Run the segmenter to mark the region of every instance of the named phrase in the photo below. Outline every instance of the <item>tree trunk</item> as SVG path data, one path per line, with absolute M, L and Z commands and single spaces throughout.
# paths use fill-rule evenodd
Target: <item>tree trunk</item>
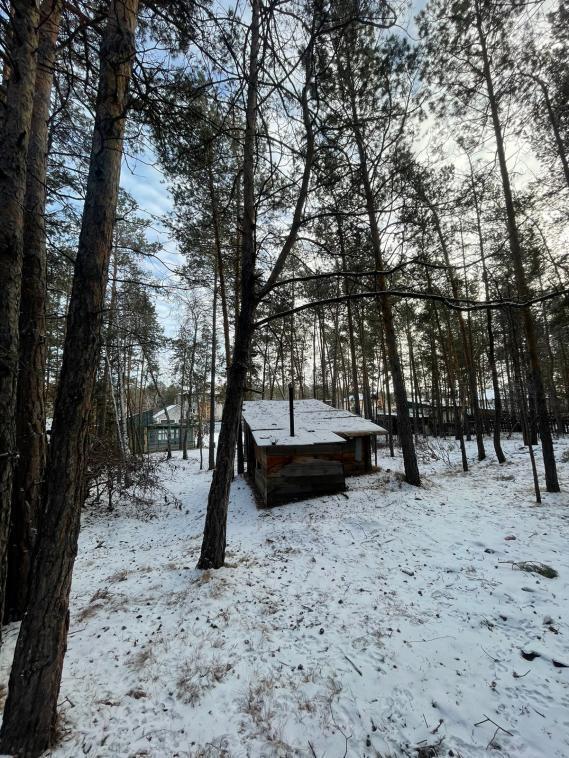
M 505 204 L 510 251 L 511 251 L 518 294 L 522 301 L 530 300 L 530 293 L 524 268 L 522 250 L 506 158 L 497 97 L 495 93 L 485 35 L 483 28 L 479 0 L 475 0 L 476 22 L 493 125 Z M 537 343 L 537 338 L 533 316 L 529 306 L 523 309 L 523 319 L 532 376 L 532 383 L 535 393 L 539 428 L 545 472 L 546 488 L 548 492 L 556 492 L 560 490 L 558 479 L 552 438 Z
M 255 233 L 256 215 L 255 211 L 254 162 L 257 117 L 258 63 L 260 44 L 260 0 L 252 0 L 251 35 L 249 63 L 243 164 L 243 219 L 241 239 L 241 302 L 237 321 L 233 356 L 229 371 L 218 444 L 217 459 L 210 489 L 200 557 L 197 566 L 202 569 L 218 568 L 224 565 L 226 543 L 226 530 L 229 493 L 234 471 L 235 446 L 247 373 L 255 310 Z
M 215 279 L 214 284 L 212 318 L 212 337 L 211 354 L 210 377 L 209 430 L 209 441 L 208 470 L 213 470 L 215 466 L 215 393 L 217 338 L 217 304 L 218 282 L 218 273 L 216 265 L 214 275 Z
M 487 317 L 488 347 L 488 358 L 490 366 L 494 396 L 494 420 L 493 441 L 494 447 L 498 462 L 501 464 L 505 462 L 506 458 L 501 445 L 502 402 L 495 357 L 495 343 L 494 338 L 492 313 L 489 308 L 486 313 Z M 484 272 L 485 282 L 487 284 L 487 274 Z
M 213 226 L 216 252 L 216 259 L 217 273 L 219 285 L 219 293 L 221 302 L 223 323 L 224 340 L 226 363 L 227 370 L 230 364 L 231 354 L 229 336 L 229 320 L 225 281 L 225 272 L 224 263 L 221 245 L 221 233 L 219 219 L 217 200 L 214 184 L 211 160 L 208 166 L 208 177 Z
M 420 486 L 420 476 L 417 461 L 409 412 L 405 382 L 395 329 L 392 302 L 388 295 L 383 294 L 378 296 L 384 328 L 386 346 L 393 384 L 398 422 L 398 434 L 403 454 L 405 477 L 409 484 Z M 379 227 L 376 214 L 374 193 L 371 184 L 365 145 L 360 126 L 360 120 L 356 105 L 354 86 L 350 70 L 347 70 L 348 83 L 350 94 L 352 123 L 351 125 L 358 151 L 361 176 L 366 203 L 366 207 L 370 228 L 370 235 L 376 270 L 381 271 L 383 265 Z M 376 277 L 377 290 L 382 291 L 387 289 L 384 275 L 379 273 Z
M 491 309 L 486 309 L 488 344 L 488 359 L 491 373 L 494 396 L 494 419 L 493 442 L 497 459 L 500 464 L 505 462 L 506 458 L 501 445 L 501 427 L 502 405 L 501 396 L 496 365 L 494 332 L 493 327 L 493 318 Z M 481 211 L 476 189 L 473 169 L 468 155 L 469 165 L 470 163 L 471 183 L 475 208 L 479 246 L 483 271 L 483 278 L 486 301 L 490 299 L 488 279 L 481 219 Z
M 405 477 L 408 483 L 420 487 L 420 477 L 414 445 L 412 428 L 410 419 L 404 375 L 397 343 L 391 299 L 388 295 L 379 295 L 381 312 L 383 319 L 386 347 L 392 380 L 396 406 L 399 440 L 402 450 L 404 462 Z M 382 270 L 383 264 L 380 249 L 380 243 L 379 230 L 375 213 L 373 193 L 369 181 L 365 159 L 362 168 L 372 243 L 375 253 L 375 264 L 377 270 Z M 377 286 L 380 291 L 387 289 L 384 275 L 377 276 Z
M 314 139 L 308 105 L 309 92 L 311 88 L 312 52 L 310 44 L 305 53 L 306 79 L 302 94 L 303 121 L 307 139 L 305 163 L 301 186 L 295 206 L 291 227 L 266 283 L 259 292 L 255 292 L 255 235 L 256 215 L 255 192 L 255 148 L 259 68 L 261 0 L 251 0 L 250 44 L 243 156 L 243 214 L 241 256 L 241 299 L 239 315 L 237 319 L 233 357 L 229 372 L 218 446 L 216 463 L 209 494 L 202 546 L 198 569 L 221 568 L 225 559 L 227 514 L 230 488 L 234 472 L 235 448 L 248 369 L 249 355 L 254 325 L 254 316 L 259 299 L 270 292 L 285 265 L 287 257 L 297 239 L 307 195 L 314 152 Z
M 227 392 L 222 414 L 221 429 L 218 441 L 217 457 L 210 490 L 200 558 L 196 567 L 201 569 L 220 568 L 225 562 L 227 513 L 230 487 L 234 472 L 234 461 L 239 422 L 247 373 L 255 307 L 253 293 L 243 286 L 241 292 L 241 302 L 232 361 L 228 373 Z M 244 220 L 244 245 L 248 236 L 247 231 L 248 221 Z M 251 289 L 254 283 L 252 267 L 248 279 Z M 243 259 L 242 278 L 246 275 L 246 261 Z
M 119 441 L 122 460 L 125 471 L 125 476 L 127 475 L 128 461 L 130 454 L 127 420 L 128 413 L 126 397 L 124 387 L 125 368 L 124 363 L 125 359 L 120 357 L 120 350 L 117 353 L 117 404 L 119 413 L 118 422 Z M 129 485 L 125 481 L 125 487 Z
M 327 370 L 326 357 L 326 352 L 325 333 L 323 316 L 321 311 L 318 312 L 320 343 L 320 359 L 322 382 L 322 393 L 323 395 L 322 400 L 326 402 L 328 395 Z
M 99 352 L 104 296 L 118 192 L 128 91 L 134 56 L 138 0 L 113 0 L 101 45 L 99 85 L 87 188 L 65 339 L 64 357 L 55 408 L 41 523 L 36 544 L 28 611 L 23 618 L 15 652 L 0 739 L 0 752 L 38 756 L 54 742 L 57 717 L 57 705 L 69 620 L 69 596 L 73 566 L 77 548 L 81 509 L 85 494 L 84 480 L 87 428 Z
M 241 419 L 240 417 L 238 429 L 237 450 L 237 474 L 243 474 L 245 470 L 244 461 L 244 457 L 243 436 Z
M 10 29 L 7 52 L 11 65 L 3 108 L 3 117 L 0 121 L 0 384 L 0 620 L 4 615 L 4 596 L 6 580 L 7 548 L 14 472 L 18 459 L 16 436 L 17 379 L 19 363 L 19 320 L 22 280 L 24 213 L 27 158 L 32 120 L 38 38 L 39 13 L 35 0 L 12 0 L 12 17 L 3 21 Z
M 483 460 L 486 456 L 483 437 L 483 432 L 480 414 L 478 394 L 476 384 L 476 377 L 471 346 L 469 342 L 464 317 L 461 311 L 457 311 L 457 318 L 461 337 L 462 359 L 467 375 L 469 392 L 472 409 L 477 444 L 478 460 Z M 448 246 L 442 228 L 438 212 L 435 206 L 427 195 L 425 189 L 421 186 L 422 195 L 432 214 L 436 230 L 442 249 L 452 293 L 454 298 L 458 299 L 460 295 L 456 278 L 451 264 Z M 470 425 L 467 420 L 467 438 L 470 439 Z M 464 412 L 466 413 L 466 406 Z
M 542 90 L 544 101 L 560 159 L 562 164 L 563 171 L 566 182 L 569 188 L 569 162 L 562 133 L 560 127 L 558 119 L 553 108 L 546 83 L 540 78 L 536 76 L 531 76 L 538 84 Z
M 364 417 L 371 420 L 373 418 L 373 414 L 371 404 L 371 392 L 370 388 L 368 367 L 366 355 L 366 335 L 364 325 L 364 320 L 363 315 L 360 309 L 356 309 L 356 318 L 358 322 L 358 326 L 362 355 L 362 381 L 363 395 Z
M 192 346 L 192 350 L 188 380 L 188 408 L 186 418 L 186 422 L 184 426 L 183 443 L 183 460 L 188 460 L 187 449 L 187 443 L 188 431 L 190 427 L 190 422 L 192 419 L 192 447 L 193 445 L 193 424 L 192 413 L 193 381 L 194 373 L 195 357 L 197 342 L 198 323 L 196 317 Z
M 387 421 L 388 441 L 390 453 L 390 457 L 394 457 L 393 430 L 392 408 L 391 399 L 391 393 L 389 375 L 389 370 L 385 340 L 384 331 L 382 328 L 381 333 L 381 343 L 382 361 L 384 366 L 386 397 L 386 408 L 388 423 Z
M 541 504 L 541 494 L 537 469 L 533 449 L 533 442 L 530 427 L 530 421 L 525 400 L 528 395 L 531 397 L 532 389 L 524 387 L 522 365 L 519 348 L 518 349 L 519 341 L 516 321 L 516 317 L 512 313 L 510 308 L 507 311 L 512 337 L 513 350 L 511 351 L 513 364 L 513 370 L 517 388 L 520 399 L 520 411 L 522 427 L 525 444 L 527 444 L 530 457 L 536 502 Z
M 354 396 L 355 406 L 354 411 L 357 415 L 361 415 L 358 375 L 354 330 L 351 300 L 347 300 L 348 335 L 350 350 L 350 362 L 351 368 L 352 390 Z M 338 230 L 342 261 L 342 269 L 346 272 L 345 250 L 343 230 L 340 213 L 337 217 Z M 344 277 L 344 294 L 349 295 L 348 281 L 347 277 Z
M 5 615 L 8 620 L 21 619 L 26 607 L 32 552 L 38 525 L 39 503 L 44 472 L 46 449 L 44 386 L 46 357 L 46 254 L 45 217 L 48 138 L 48 124 L 55 52 L 61 9 L 60 0 L 45 0 L 41 8 L 41 17 L 32 121 L 28 151 L 24 208 L 22 284 L 19 324 L 19 368 L 17 388 L 16 437 L 19 454 L 14 477 L 8 556 Z
M 464 441 L 463 424 L 461 418 L 460 409 L 457 403 L 457 396 L 455 385 L 457 375 L 456 354 L 453 346 L 450 316 L 446 311 L 448 338 L 448 351 L 444 346 L 444 337 L 436 305 L 434 305 L 434 311 L 443 357 L 446 365 L 449 387 L 450 398 L 453 410 L 455 426 L 455 434 L 460 446 L 462 467 L 464 472 L 468 472 L 468 463 Z M 431 286 L 429 276 L 429 290 Z

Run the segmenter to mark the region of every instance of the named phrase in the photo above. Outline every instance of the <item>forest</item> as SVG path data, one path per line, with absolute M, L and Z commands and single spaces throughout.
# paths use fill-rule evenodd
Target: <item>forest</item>
M 567 557 L 569 464 L 569 2 L 562 0 L 0 0 L 0 612 L 2 619 L 0 659 L 0 754 L 19 756 L 339 756 L 567 756 L 569 561 Z M 259 497 L 260 470 L 294 443 L 285 476 L 292 501 L 271 509 Z M 352 474 L 321 446 L 333 442 L 366 457 L 365 469 Z M 277 406 L 291 424 L 267 442 Z

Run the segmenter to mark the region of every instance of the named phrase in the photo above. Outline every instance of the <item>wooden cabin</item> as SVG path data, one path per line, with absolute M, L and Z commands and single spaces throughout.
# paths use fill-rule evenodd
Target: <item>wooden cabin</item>
M 370 421 L 345 410 L 337 409 L 317 400 L 292 400 L 293 434 L 291 434 L 291 404 L 287 401 L 261 401 L 244 401 L 243 416 L 248 474 L 253 479 L 265 505 L 270 506 L 308 497 L 339 492 L 345 489 L 345 477 L 371 470 L 372 439 L 377 435 L 387 435 L 386 430 Z
M 176 418 L 175 410 L 168 423 L 165 418 L 163 411 L 148 410 L 128 417 L 128 427 L 129 445 L 132 452 L 136 454 L 161 452 L 168 450 L 168 441 L 172 450 L 183 450 L 184 435 L 186 435 L 186 449 L 192 449 L 196 447 L 196 437 L 197 425 L 193 419 L 181 419 L 179 411 Z M 171 411 L 176 406 L 171 406 L 167 409 Z

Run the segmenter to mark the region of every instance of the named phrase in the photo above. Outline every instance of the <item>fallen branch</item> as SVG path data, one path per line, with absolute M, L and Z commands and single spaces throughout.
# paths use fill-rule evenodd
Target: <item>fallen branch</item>
M 480 646 L 483 651 L 490 659 L 496 663 L 500 662 L 499 659 L 495 658 L 488 653 L 482 646 Z
M 523 561 L 519 562 L 511 561 L 497 561 L 501 564 L 510 564 L 513 570 L 515 568 L 530 573 L 536 573 L 546 578 L 550 578 L 550 579 L 558 577 L 558 572 L 550 566 L 538 561 Z
M 341 733 L 345 740 L 345 750 L 344 754 L 342 758 L 346 758 L 348 750 L 348 742 L 350 738 L 351 740 L 352 735 L 347 736 L 346 734 L 338 724 L 335 719 L 332 708 L 332 703 L 329 704 L 332 721 L 337 730 Z
M 352 666 L 357 673 L 361 676 L 363 676 L 362 672 L 354 663 L 348 656 L 344 655 L 344 657 Z
M 476 727 L 488 722 L 495 726 L 496 729 L 492 737 L 488 743 L 486 749 L 490 747 L 499 731 L 503 732 L 511 737 L 513 737 L 512 733 L 503 727 L 502 727 L 485 714 L 482 714 L 486 717 L 473 725 Z
M 518 674 L 515 670 L 513 673 L 513 677 L 516 678 L 522 678 L 524 677 L 532 671 L 530 669 L 523 674 Z

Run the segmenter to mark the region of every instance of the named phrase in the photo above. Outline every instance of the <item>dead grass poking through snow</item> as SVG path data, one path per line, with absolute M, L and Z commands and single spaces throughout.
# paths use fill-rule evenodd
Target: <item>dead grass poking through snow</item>
M 241 708 L 243 712 L 250 716 L 254 723 L 258 726 L 268 723 L 274 715 L 271 706 L 272 694 L 274 685 L 272 680 L 266 677 L 262 677 L 251 683 L 243 699 Z
M 148 647 L 144 647 L 137 651 L 134 655 L 130 656 L 127 665 L 132 669 L 136 671 L 140 671 L 155 662 L 156 658 L 155 654 L 152 648 Z
M 77 619 L 78 623 L 83 622 L 95 615 L 100 610 L 104 608 L 106 604 L 110 602 L 112 597 L 111 592 L 106 588 L 97 590 L 90 599 L 88 604 L 79 612 Z
M 122 571 L 118 571 L 107 578 L 108 583 L 117 583 L 126 581 L 128 577 L 128 571 L 124 570 L 120 570 Z
M 263 676 L 250 683 L 248 688 L 240 703 L 240 710 L 251 719 L 256 729 L 258 737 L 266 742 L 270 747 L 264 755 L 286 756 L 299 754 L 294 748 L 283 739 L 284 725 L 291 717 L 288 703 L 284 711 L 281 703 L 280 711 L 275 701 L 276 689 L 274 680 Z M 303 710 L 299 705 L 298 713 Z
M 224 738 L 218 743 L 220 744 L 209 743 L 203 746 L 198 747 L 192 754 L 192 758 L 231 758 L 231 754 L 228 747 L 226 738 Z
M 181 667 L 176 684 L 177 696 L 182 702 L 195 706 L 206 692 L 224 680 L 232 669 L 232 664 L 215 659 L 203 660 L 194 657 L 186 661 Z

